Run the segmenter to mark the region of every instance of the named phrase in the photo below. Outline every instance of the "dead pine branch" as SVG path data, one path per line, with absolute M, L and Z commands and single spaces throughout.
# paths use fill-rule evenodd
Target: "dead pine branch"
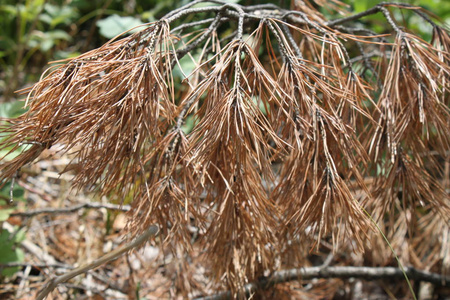
M 17 176 L 35 176 L 19 173 L 21 168 L 34 162 L 50 150 L 70 158 L 62 173 L 71 173 L 70 185 L 75 191 L 94 192 L 101 197 L 124 201 L 127 205 L 84 203 L 71 207 L 11 213 L 12 217 L 30 217 L 40 214 L 67 214 L 86 208 L 103 208 L 126 211 L 129 218 L 124 233 L 136 240 L 95 261 L 49 281 L 39 295 L 41 300 L 57 285 L 119 256 L 155 236 L 158 227 L 158 242 L 164 255 L 171 255 L 173 277 L 166 274 L 167 294 L 186 298 L 209 291 L 228 290 L 230 298 L 244 298 L 258 288 L 282 275 L 295 280 L 302 278 L 398 278 L 399 270 L 383 266 L 405 264 L 407 277 L 437 285 L 450 270 L 449 235 L 450 213 L 448 153 L 450 146 L 450 37 L 448 29 L 422 8 L 407 4 L 382 2 L 364 12 L 350 14 L 340 1 L 315 0 L 330 11 L 325 15 L 309 1 L 293 1 L 289 9 L 270 4 L 245 6 L 220 0 L 196 0 L 131 33 L 124 33 L 98 48 L 64 61 L 46 72 L 34 86 L 26 90 L 25 114 L 13 119 L 4 119 L 0 125 L 0 149 L 15 155 L 11 160 L 6 155 L 0 166 L 0 183 L 5 185 Z M 298 268 L 314 265 L 314 257 L 331 254 L 347 264 L 382 266 L 378 268 L 354 267 Z M 432 27 L 429 42 L 395 18 L 400 15 L 413 16 Z M 370 16 L 376 14 L 383 20 L 372 28 Z M 328 19 L 334 13 L 342 15 L 336 19 Z M 337 293 L 330 283 L 328 293 Z M 278 274 L 269 280 L 264 274 Z

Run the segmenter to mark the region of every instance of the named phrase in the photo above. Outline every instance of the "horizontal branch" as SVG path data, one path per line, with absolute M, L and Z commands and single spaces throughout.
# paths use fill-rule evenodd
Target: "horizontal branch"
M 67 214 L 75 212 L 81 209 L 86 209 L 93 208 L 95 209 L 104 208 L 112 210 L 117 210 L 125 212 L 129 211 L 131 209 L 129 205 L 119 205 L 107 203 L 101 203 L 93 202 L 91 203 L 83 203 L 81 204 L 63 208 L 47 208 L 28 211 L 11 213 L 10 216 L 26 217 L 30 217 L 41 214 Z
M 10 262 L 8 263 L 0 263 L 0 270 L 5 269 L 3 268 L 23 267 L 32 267 L 40 269 L 49 268 L 73 269 L 74 267 L 70 265 L 61 263 L 34 263 L 30 262 L 26 263 L 18 262 Z
M 275 272 L 271 277 L 264 277 L 255 282 L 245 285 L 245 292 L 247 296 L 258 290 L 266 289 L 276 284 L 297 280 L 308 280 L 322 278 L 342 278 L 340 279 L 356 278 L 369 281 L 376 280 L 404 280 L 405 278 L 401 269 L 393 267 L 364 267 L 342 266 L 335 266 L 331 267 L 311 267 Z M 409 279 L 418 281 L 429 282 L 437 286 L 450 286 L 450 277 L 441 275 L 436 273 L 432 273 L 416 269 L 411 267 L 406 267 L 405 272 Z M 196 298 L 196 300 L 208 300 L 231 299 L 231 291 L 226 291 L 213 295 L 204 297 Z
M 358 20 L 366 16 L 368 16 L 379 12 L 380 8 L 380 6 L 375 6 L 365 11 L 346 17 L 326 22 L 325 23 L 326 26 L 331 27 L 353 21 Z

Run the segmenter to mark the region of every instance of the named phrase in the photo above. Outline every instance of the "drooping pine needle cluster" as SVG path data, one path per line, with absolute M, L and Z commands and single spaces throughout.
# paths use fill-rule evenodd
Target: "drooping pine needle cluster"
M 241 289 L 246 282 L 277 268 L 299 265 L 311 249 L 319 249 L 323 242 L 360 253 L 378 245 L 370 240 L 378 234 L 367 213 L 373 216 L 392 239 L 401 233 L 413 248 L 420 239 L 429 239 L 428 247 L 449 248 L 449 220 L 448 171 L 443 167 L 449 164 L 450 130 L 449 90 L 450 86 L 450 39 L 448 31 L 438 25 L 421 8 L 400 4 L 381 4 L 363 13 L 330 21 L 309 5 L 298 5 L 292 10 L 284 10 L 273 5 L 242 6 L 221 1 L 194 1 L 129 36 L 111 41 L 101 47 L 70 60 L 50 71 L 30 89 L 26 102 L 27 112 L 17 119 L 8 120 L 2 125 L 3 139 L 1 148 L 25 147 L 22 154 L 1 166 L 3 183 L 53 145 L 75 157 L 66 169 L 76 174 L 73 187 L 95 189 L 99 194 L 133 200 L 128 229 L 135 236 L 154 223 L 159 226 L 164 246 L 188 251 L 193 243 L 191 228 L 196 227 L 210 263 L 212 277 L 225 280 L 234 291 Z M 390 13 L 400 10 L 410 11 L 432 26 L 432 41 L 427 42 L 398 25 Z M 382 14 L 390 28 L 390 34 L 375 33 L 359 26 L 359 21 L 370 14 Z M 450 254 L 441 250 L 440 263 L 450 269 Z M 187 59 L 197 66 L 189 75 L 182 69 Z M 419 261 L 429 259 L 426 249 L 418 248 Z M 212 6 L 195 6 L 204 2 Z

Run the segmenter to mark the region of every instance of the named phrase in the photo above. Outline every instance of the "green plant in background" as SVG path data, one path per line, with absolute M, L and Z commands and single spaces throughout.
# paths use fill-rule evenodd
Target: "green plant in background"
M 19 200 L 23 200 L 24 192 L 23 188 L 19 186 L 15 185 L 12 190 L 11 190 L 10 185 L 4 185 L 0 190 L 0 222 L 6 221 L 8 219 L 9 213 L 14 209 L 10 208 L 1 208 L 6 207 L 6 203 L 10 201 L 11 196 L 11 192 L 14 199 Z M 23 101 L 15 101 L 13 102 L 0 103 L 0 118 L 7 118 L 16 117 L 22 114 L 26 111 L 23 107 Z M 26 146 L 15 149 L 14 147 L 8 147 L 0 151 L 0 157 L 8 160 L 12 159 L 20 154 L 26 147 Z M 4 139 L 0 138 L 0 142 Z
M 406 11 L 397 11 L 392 15 L 399 21 L 403 22 L 404 26 L 412 31 L 417 33 L 426 40 L 430 40 L 431 36 L 431 25 L 423 21 L 416 14 Z M 438 14 L 441 22 L 449 24 L 450 20 L 450 1 L 432 0 L 411 0 L 404 2 L 421 7 Z M 367 0 L 363 1 L 352 1 L 352 7 L 356 13 L 362 12 L 379 3 L 381 1 L 373 0 Z M 368 18 L 367 21 L 372 23 L 371 25 L 374 30 L 378 31 L 382 29 L 382 24 L 383 20 L 381 16 L 375 15 Z
M 56 59 L 62 59 L 78 55 L 80 47 L 84 50 L 95 47 L 118 34 L 138 25 L 156 20 L 161 15 L 174 7 L 187 4 L 188 0 L 156 1 L 129 1 L 117 0 L 99 1 L 75 0 L 67 3 L 60 0 L 25 0 L 21 1 L 3 0 L 0 4 L 0 93 L 4 98 L 0 100 L 7 101 L 13 97 L 14 91 L 29 82 L 35 81 L 43 66 L 49 61 Z M 432 11 L 438 12 L 442 19 L 447 22 L 450 18 L 450 2 L 438 0 L 431 1 L 417 0 L 408 3 L 422 6 Z M 404 13 L 396 16 L 405 18 L 409 28 L 422 33 L 426 38 L 429 33 L 429 28 L 421 22 L 416 15 L 409 13 Z M 353 12 L 360 12 L 376 5 L 380 1 L 372 0 L 352 1 Z M 371 26 L 376 30 L 382 28 L 382 16 L 375 15 L 368 18 L 366 22 L 372 22 Z M 251 4 L 256 1 L 229 1 L 235 3 Z M 323 14 L 327 14 L 327 9 L 322 9 Z M 272 2 L 278 5 L 278 0 Z
M 106 38 L 110 39 L 126 31 L 130 30 L 129 32 L 130 34 L 141 30 L 140 28 L 135 28 L 133 31 L 129 29 L 145 24 L 138 18 L 129 16 L 120 16 L 115 14 L 108 17 L 97 22 L 99 29 L 100 34 Z
M 43 0 L 34 0 L 16 3 L 16 1 L 7 1 L 0 5 L 0 61 L 3 71 L 1 75 L 0 87 L 3 91 L 4 101 L 8 101 L 12 97 L 15 90 L 21 87 L 20 84 L 36 78 L 27 79 L 25 69 L 31 69 L 30 64 L 42 67 L 54 54 L 58 46 L 64 42 L 70 41 L 71 37 L 65 29 L 78 17 L 77 10 L 73 7 L 62 7 L 48 3 Z
M 0 229 L 0 264 L 15 263 L 19 263 L 24 261 L 24 254 L 23 250 L 19 248 L 20 243 L 25 239 L 25 229 L 17 230 L 13 233 L 12 233 L 5 229 Z M 10 267 L 0 270 L 0 278 L 3 276 L 11 276 L 15 274 L 19 269 L 19 267 Z M 5 221 L 9 217 L 8 213 L 11 210 L 0 210 L 0 224 Z M 2 204 L 2 200 L 0 200 L 0 207 Z
M 14 92 L 28 83 L 36 81 L 36 76 L 42 72 L 42 68 L 50 61 L 69 58 L 78 55 L 80 50 L 84 51 L 97 46 L 116 35 L 137 25 L 156 20 L 155 16 L 162 13 L 177 5 L 186 4 L 188 0 L 158 1 L 130 1 L 76 0 L 67 2 L 59 0 L 2 0 L 0 6 L 0 103 L 15 98 Z

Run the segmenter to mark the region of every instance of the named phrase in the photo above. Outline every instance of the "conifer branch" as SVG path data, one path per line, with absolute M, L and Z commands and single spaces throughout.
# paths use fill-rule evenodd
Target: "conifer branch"
M 115 38 L 99 48 L 70 59 L 45 74 L 28 92 L 26 113 L 14 119 L 6 119 L 0 126 L 0 150 L 21 153 L 0 165 L 0 184 L 6 184 L 25 165 L 31 163 L 56 144 L 60 152 L 74 154 L 65 171 L 74 173 L 73 187 L 79 190 L 95 187 L 99 195 L 133 199 L 130 206 L 118 207 L 100 204 L 82 204 L 72 207 L 19 212 L 12 216 L 32 216 L 42 213 L 70 213 L 79 209 L 103 207 L 131 211 L 127 230 L 131 237 L 150 237 L 149 229 L 156 223 L 167 250 L 188 251 L 203 246 L 212 281 L 224 281 L 233 295 L 250 288 L 245 282 L 256 282 L 263 272 L 277 270 L 279 262 L 294 260 L 297 266 L 307 256 L 308 250 L 327 242 L 335 249 L 360 252 L 368 248 L 367 242 L 380 238 L 362 208 L 370 212 L 389 237 L 417 252 L 417 260 L 425 263 L 448 262 L 448 220 L 450 205 L 448 193 L 448 170 L 443 172 L 442 161 L 448 161 L 450 105 L 450 33 L 423 9 L 407 4 L 381 3 L 363 12 L 331 20 L 307 1 L 295 1 L 292 11 L 270 4 L 245 6 L 220 0 L 197 0 L 169 13 L 158 21 L 143 26 L 141 31 Z M 433 37 L 426 41 L 399 25 L 394 16 L 396 10 L 407 11 L 432 25 Z M 377 278 L 375 270 L 393 278 L 398 275 L 391 269 L 329 269 L 304 269 L 302 276 L 347 276 L 349 270 Z M 385 25 L 382 35 L 365 26 L 364 17 L 380 13 Z M 73 273 L 85 271 L 130 249 L 135 242 Z M 201 245 L 195 244 L 188 228 L 194 225 L 204 234 Z M 331 10 L 342 12 L 341 2 L 329 1 Z M 190 74 L 185 74 L 183 58 L 191 58 Z M 68 276 L 49 281 L 46 291 L 51 289 Z M 408 274 L 423 281 L 421 273 L 410 269 Z M 428 253 L 439 253 L 437 260 L 431 260 Z M 374 261 L 372 265 L 388 265 L 385 261 Z M 420 155 L 432 151 L 438 155 Z

